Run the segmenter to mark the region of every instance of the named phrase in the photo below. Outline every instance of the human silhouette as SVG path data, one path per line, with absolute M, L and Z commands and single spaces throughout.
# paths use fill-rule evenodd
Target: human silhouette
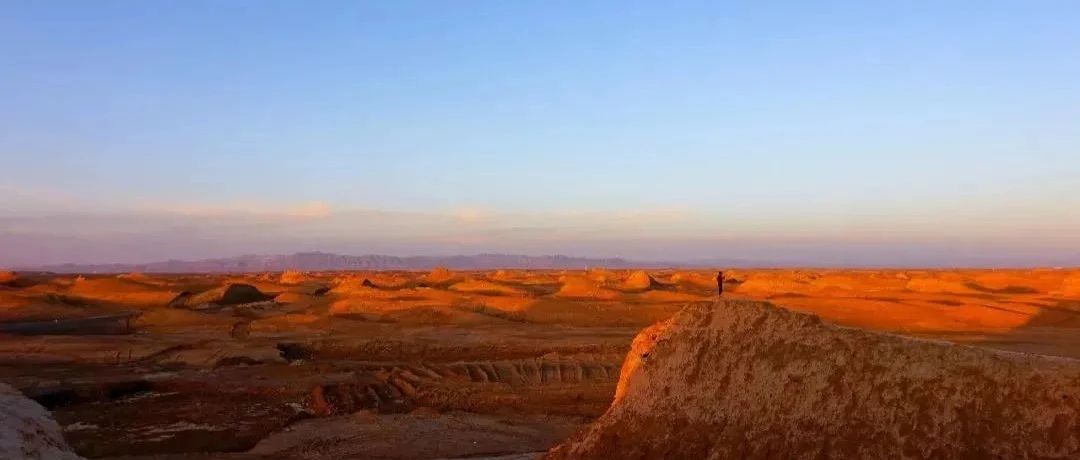
M 718 296 L 722 296 L 723 292 L 724 275 L 723 271 L 718 271 L 718 273 L 716 279 L 718 291 Z

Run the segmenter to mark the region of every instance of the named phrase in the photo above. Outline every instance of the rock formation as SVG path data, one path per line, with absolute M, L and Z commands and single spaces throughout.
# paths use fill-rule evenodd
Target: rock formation
M 591 268 L 586 271 L 585 276 L 588 279 L 594 282 L 602 284 L 614 279 L 617 279 L 617 274 L 603 268 Z
M 233 283 L 196 294 L 188 292 L 182 292 L 167 305 L 174 308 L 193 308 L 205 305 L 235 305 L 260 302 L 274 299 L 275 295 L 264 293 L 252 285 L 239 283 Z
M 115 276 L 119 279 L 142 282 L 150 281 L 152 278 L 148 275 L 144 273 L 140 272 L 133 272 L 122 274 Z
M 673 317 L 639 333 L 624 363 L 615 400 L 605 415 L 548 454 L 547 459 L 724 458 L 850 458 L 873 459 L 914 458 L 1080 458 L 1080 361 L 997 351 L 901 337 L 830 325 L 813 315 L 792 312 L 763 302 L 733 300 L 709 305 L 690 305 Z
M 675 272 L 670 278 L 670 282 L 677 284 L 710 289 L 716 289 L 716 282 L 714 277 L 710 276 L 706 276 L 699 273 L 689 272 Z
M 303 272 L 295 270 L 286 270 L 280 275 L 279 280 L 280 284 L 293 285 L 300 284 L 308 281 L 307 275 Z
M 573 299 L 602 300 L 613 300 L 619 298 L 619 293 L 609 289 L 604 288 L 601 284 L 585 277 L 577 276 L 567 276 L 563 278 L 562 285 L 558 291 L 554 295 L 557 297 Z
M 493 295 L 501 295 L 522 296 L 526 294 L 521 290 L 513 287 L 484 280 L 468 279 L 451 285 L 448 289 L 452 291 L 468 293 L 475 293 Z
M 437 285 L 450 284 L 458 278 L 454 272 L 444 267 L 436 267 L 423 277 L 423 283 L 429 285 Z
M 632 272 L 624 282 L 622 288 L 628 290 L 641 291 L 650 289 L 656 286 L 657 282 L 646 272 L 642 270 Z
M 7 459 L 74 460 L 82 458 L 73 452 L 64 439 L 59 426 L 45 409 L 6 384 L 0 383 L 0 458 Z

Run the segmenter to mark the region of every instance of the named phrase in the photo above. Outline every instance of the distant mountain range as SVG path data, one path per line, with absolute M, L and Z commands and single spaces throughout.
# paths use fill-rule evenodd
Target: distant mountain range
M 535 256 L 504 254 L 481 254 L 475 255 L 399 257 L 384 255 L 344 255 L 320 252 L 305 252 L 285 255 L 245 255 L 236 257 L 187 261 L 177 260 L 140 264 L 65 264 L 34 267 L 27 267 L 28 270 L 67 273 L 123 273 L 127 272 L 166 273 L 251 272 L 281 271 L 291 269 L 304 270 L 420 270 L 441 267 L 456 269 L 490 269 L 505 268 L 528 269 L 579 269 L 591 267 L 620 268 L 649 268 L 682 265 L 654 262 L 632 261 L 621 258 L 588 258 L 557 255 Z

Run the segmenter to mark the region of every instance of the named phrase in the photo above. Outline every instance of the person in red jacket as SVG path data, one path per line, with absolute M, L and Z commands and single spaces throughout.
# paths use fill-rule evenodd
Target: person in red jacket
M 718 271 L 718 273 L 716 279 L 718 291 L 718 296 L 722 296 L 723 294 L 724 273 L 723 271 Z

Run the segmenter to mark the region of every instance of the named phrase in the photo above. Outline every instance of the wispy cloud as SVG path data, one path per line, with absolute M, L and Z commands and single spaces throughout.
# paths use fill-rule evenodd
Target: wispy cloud
M 143 201 L 134 206 L 136 212 L 151 213 L 172 214 L 185 216 L 223 218 L 245 216 L 269 219 L 317 219 L 329 217 L 334 213 L 329 204 L 323 201 L 315 201 L 303 203 L 285 203 L 243 202 L 219 204 L 179 203 L 147 202 Z

